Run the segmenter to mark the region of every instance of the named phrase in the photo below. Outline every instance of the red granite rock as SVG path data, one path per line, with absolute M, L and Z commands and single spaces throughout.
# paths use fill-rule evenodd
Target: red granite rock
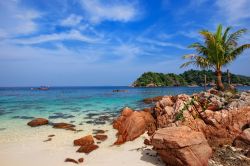
M 151 145 L 151 141 L 147 139 L 145 139 L 144 142 L 145 145 Z
M 104 141 L 109 137 L 106 135 L 105 135 L 98 134 L 93 137 L 97 139 L 97 140 Z
M 147 104 L 148 104 L 159 101 L 165 96 L 155 96 L 157 97 L 147 98 L 143 99 L 143 102 Z
M 49 121 L 47 119 L 41 118 L 37 118 L 27 123 L 27 125 L 32 126 L 30 127 L 35 127 L 43 125 L 47 125 Z
M 93 151 L 94 150 L 95 150 L 100 147 L 98 145 L 90 144 L 92 145 L 81 146 L 77 151 L 77 152 L 82 153 L 87 153 L 87 154 Z
M 164 162 L 167 164 L 172 165 L 183 166 L 181 165 L 198 166 L 203 166 L 208 165 L 208 160 L 211 156 L 212 154 L 212 150 L 207 142 L 206 138 L 205 137 L 202 132 L 198 132 L 191 130 L 191 128 L 184 126 L 180 127 L 170 127 L 164 128 L 157 130 L 153 136 L 151 141 L 154 148 L 159 154 Z
M 79 139 L 74 140 L 74 145 L 77 146 L 83 146 L 90 145 L 94 144 L 94 140 L 92 136 L 93 135 L 88 135 Z
M 135 139 L 141 135 L 146 131 L 149 131 L 148 133 L 151 134 L 155 131 L 152 130 L 155 130 L 155 122 L 153 117 L 152 116 L 149 112 L 139 111 L 134 111 L 128 108 L 125 108 L 122 112 L 120 117 L 117 118 L 113 123 L 113 127 L 118 130 L 117 137 L 118 135 L 117 141 L 113 144 L 121 144 L 127 141 L 131 141 Z M 148 129 L 152 129 L 150 131 Z
M 65 162 L 69 162 L 77 164 L 79 163 L 75 160 L 70 158 L 66 158 L 65 161 Z
M 79 163 L 83 163 L 84 162 L 84 158 L 79 158 L 78 161 Z
M 63 123 L 55 123 L 53 124 L 53 128 L 59 129 L 63 129 L 68 130 L 76 131 L 75 127 L 74 129 L 75 125 L 67 123 L 61 122 Z
M 246 129 L 236 137 L 233 143 L 234 146 L 245 149 L 250 149 L 250 128 L 248 128 Z

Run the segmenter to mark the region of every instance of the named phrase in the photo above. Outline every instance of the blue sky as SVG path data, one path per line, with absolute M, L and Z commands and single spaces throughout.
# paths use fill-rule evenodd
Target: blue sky
M 202 29 L 214 31 L 219 22 L 225 26 L 233 26 L 235 30 L 242 28 L 250 28 L 250 0 L 244 0 L 130 0 L 28 0 L 0 0 L 0 86 L 30 86 L 45 85 L 56 86 L 73 85 L 77 86 L 100 85 L 129 85 L 141 74 L 147 71 L 180 73 L 187 69 L 178 68 L 184 61 L 181 57 L 186 54 L 194 52 L 186 47 L 193 42 L 201 41 L 198 31 Z M 225 69 L 229 69 L 233 72 L 250 76 L 250 51 L 245 51 L 243 55 Z M 240 42 L 245 43 L 250 43 L 249 32 Z

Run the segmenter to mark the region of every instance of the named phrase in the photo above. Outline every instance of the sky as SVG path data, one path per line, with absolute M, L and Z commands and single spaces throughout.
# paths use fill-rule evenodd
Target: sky
M 250 0 L 140 0 L 26 0 L 0 0 L 0 86 L 37 86 L 41 85 L 56 86 L 86 86 L 119 85 L 129 85 L 144 72 L 150 71 L 168 73 L 180 73 L 191 68 L 180 69 L 180 65 L 185 62 L 181 57 L 186 54 L 195 53 L 194 50 L 187 48 L 192 42 L 203 42 L 198 32 L 203 29 L 215 31 L 217 25 L 232 26 L 234 31 L 240 28 L 250 28 Z M 236 61 L 227 66 L 223 70 L 229 69 L 233 73 L 250 76 L 250 50 L 243 53 Z M 240 43 L 250 43 L 250 32 L 240 39 Z

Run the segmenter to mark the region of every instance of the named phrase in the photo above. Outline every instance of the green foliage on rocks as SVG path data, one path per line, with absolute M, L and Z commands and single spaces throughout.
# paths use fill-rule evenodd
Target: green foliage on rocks
M 197 85 L 200 86 L 204 85 L 204 78 L 206 74 L 207 84 L 213 85 L 215 83 L 216 77 L 213 71 L 211 70 L 188 70 L 181 74 L 168 73 L 168 74 L 152 72 L 147 72 L 142 74 L 133 84 L 133 86 L 137 87 L 156 86 L 154 87 L 169 86 L 193 86 Z M 250 77 L 239 75 L 234 74 L 230 74 L 231 78 L 231 83 L 234 84 L 250 85 Z M 228 82 L 227 73 L 223 71 L 222 76 L 222 80 L 224 83 Z

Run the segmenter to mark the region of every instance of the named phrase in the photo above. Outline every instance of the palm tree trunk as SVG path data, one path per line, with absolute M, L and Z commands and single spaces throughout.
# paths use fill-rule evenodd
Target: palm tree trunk
M 220 69 L 217 69 L 216 73 L 217 81 L 217 86 L 218 90 L 222 90 L 223 91 L 224 90 L 224 86 L 222 82 L 222 73 Z

